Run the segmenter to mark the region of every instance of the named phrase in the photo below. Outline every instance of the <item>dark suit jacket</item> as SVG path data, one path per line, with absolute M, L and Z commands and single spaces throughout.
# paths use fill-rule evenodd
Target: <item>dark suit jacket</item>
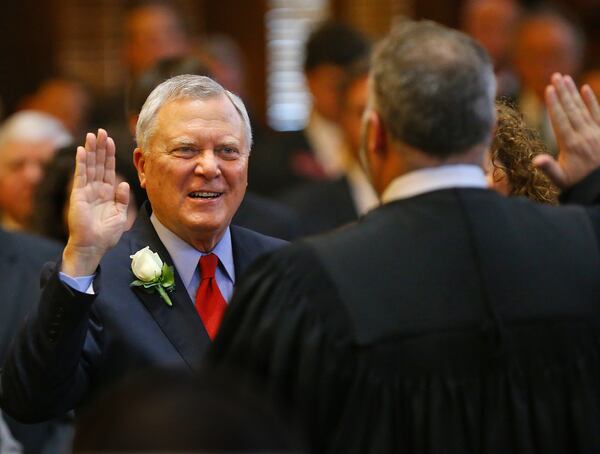
M 316 160 L 312 147 L 303 131 L 290 131 L 286 132 L 274 133 L 262 142 L 257 142 L 253 148 L 249 164 L 248 178 L 250 190 L 258 194 L 270 197 L 279 195 L 283 192 L 307 182 L 327 180 L 326 175 L 320 165 Z
M 140 213 L 134 226 L 102 260 L 94 285 L 97 294 L 92 296 L 74 291 L 60 281 L 56 267 L 52 270 L 43 291 L 39 310 L 25 326 L 3 372 L 1 402 L 4 409 L 15 417 L 24 421 L 43 420 L 77 406 L 88 394 L 122 377 L 130 371 L 153 367 L 182 368 L 193 371 L 198 369 L 210 342 L 203 325 L 177 273 L 175 273 L 175 291 L 170 295 L 174 306 L 167 306 L 158 294 L 149 294 L 138 288 L 130 288 L 129 284 L 134 279 L 130 267 L 130 256 L 147 245 L 169 264 L 173 262 L 150 223 L 150 211 L 147 205 Z M 236 277 L 241 277 L 247 266 L 258 256 L 283 244 L 283 241 L 261 235 L 240 227 L 231 226 L 233 252 Z
M 347 178 L 342 177 L 335 180 L 307 183 L 283 195 L 281 201 L 295 211 L 300 216 L 300 228 L 302 235 L 310 235 L 328 231 L 357 220 L 358 215 Z
M 213 364 L 240 367 L 239 380 L 257 381 L 277 397 L 306 432 L 313 452 L 352 453 L 532 453 L 591 453 L 600 451 L 600 208 L 539 206 L 523 199 L 505 198 L 484 189 L 447 189 L 392 202 L 370 212 L 355 225 L 291 245 L 258 261 L 240 285 L 210 354 Z
M 296 238 L 301 234 L 300 225 L 300 219 L 297 213 L 292 209 L 284 204 L 266 198 L 247 191 L 244 198 L 237 211 L 232 221 L 233 224 L 270 236 L 290 241 Z
M 62 248 L 59 244 L 37 236 L 14 232 L 6 232 L 0 228 L 0 274 L 1 278 L 0 291 L 0 368 L 5 361 L 11 342 L 16 335 L 27 314 L 35 309 L 38 303 L 40 295 L 40 273 L 44 264 L 49 261 L 59 259 Z M 66 446 L 58 446 L 61 442 L 60 437 L 68 430 L 64 425 L 65 421 L 54 421 L 46 423 L 31 425 L 21 424 L 5 415 L 6 422 L 15 439 L 21 443 L 25 453 L 38 453 L 45 449 L 60 449 Z
M 20 233 L 6 232 L 0 228 L 0 275 L 2 279 L 0 286 L 0 366 L 4 363 L 10 343 L 16 334 L 21 323 L 29 312 L 38 304 L 40 292 L 40 273 L 44 264 L 49 261 L 59 259 L 62 248 L 59 244 L 36 236 Z

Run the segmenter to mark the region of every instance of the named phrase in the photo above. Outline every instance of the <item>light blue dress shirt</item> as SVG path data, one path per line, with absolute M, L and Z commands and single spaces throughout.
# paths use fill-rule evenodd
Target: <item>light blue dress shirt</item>
M 169 253 L 174 262 L 173 264 L 186 288 L 186 289 L 193 303 L 195 300 L 195 295 L 200 283 L 199 267 L 198 267 L 200 256 L 208 254 L 197 250 L 180 238 L 167 228 L 152 214 L 150 219 L 161 241 Z M 228 303 L 231 299 L 235 282 L 235 273 L 230 230 L 228 226 L 223 236 L 211 252 L 219 257 L 219 263 L 215 275 L 216 280 L 222 295 Z

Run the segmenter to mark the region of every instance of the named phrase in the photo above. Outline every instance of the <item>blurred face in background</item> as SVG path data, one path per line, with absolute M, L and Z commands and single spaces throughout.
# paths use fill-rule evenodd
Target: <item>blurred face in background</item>
M 517 2 L 514 0 L 473 0 L 467 3 L 463 15 L 463 30 L 475 39 L 487 50 L 493 61 L 496 68 L 504 65 L 509 56 L 509 52 L 519 11 Z
M 361 146 L 361 131 L 363 114 L 367 104 L 368 88 L 368 74 L 363 77 L 354 80 L 350 84 L 343 95 L 344 98 L 342 102 L 343 106 L 340 119 L 340 123 L 344 132 L 345 138 L 354 158 L 358 160 L 358 153 Z
M 318 113 L 330 121 L 335 122 L 339 122 L 340 108 L 340 87 L 344 74 L 344 70 L 340 67 L 330 64 L 322 64 L 310 70 L 306 74 L 307 84 L 312 96 L 313 109 Z
M 492 159 L 492 153 L 488 151 L 484 157 L 483 169 L 486 174 L 486 178 L 489 188 L 492 189 L 502 195 L 507 196 L 511 195 L 512 189 L 511 184 L 510 184 L 505 166 L 498 158 Z
M 154 5 L 135 9 L 128 15 L 125 25 L 125 58 L 131 75 L 137 75 L 149 68 L 159 60 L 165 58 L 180 56 L 188 51 L 187 36 L 179 19 L 174 11 L 164 6 Z
M 72 135 L 77 136 L 83 132 L 87 123 L 89 109 L 91 100 L 89 94 L 81 84 L 75 81 L 71 81 L 66 79 L 51 79 L 42 85 L 36 93 L 24 101 L 21 107 L 25 109 L 29 109 L 47 113 L 60 121 L 63 125 Z
M 550 16 L 528 19 L 518 33 L 515 50 L 515 66 L 524 87 L 534 92 L 540 100 L 544 100 L 544 91 L 554 72 L 576 76 L 580 69 L 581 57 L 573 30 L 567 24 L 556 17 Z
M 54 154 L 55 150 L 52 144 L 41 142 L 7 142 L 0 148 L 0 208 L 5 226 L 14 228 L 27 226 L 33 210 L 33 195 L 44 174 L 44 167 Z

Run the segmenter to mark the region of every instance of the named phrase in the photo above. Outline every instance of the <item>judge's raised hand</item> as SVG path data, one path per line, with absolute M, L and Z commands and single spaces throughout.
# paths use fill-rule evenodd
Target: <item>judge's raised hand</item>
M 87 133 L 85 147 L 78 147 L 76 155 L 76 166 L 68 213 L 69 239 L 63 255 L 62 271 L 71 276 L 93 275 L 104 254 L 117 243 L 125 228 L 127 219 L 127 208 L 129 200 L 129 185 L 123 182 L 117 185 L 115 174 L 115 144 L 103 129 L 99 129 L 97 135 Z
M 539 155 L 534 160 L 534 165 L 539 168 L 558 186 L 562 188 L 567 188 L 576 184 L 600 166 L 600 106 L 591 88 L 586 85 L 581 88 L 581 95 L 571 77 L 558 74 L 553 74 L 551 84 L 546 89 L 546 104 L 559 148 L 558 161 L 548 155 Z

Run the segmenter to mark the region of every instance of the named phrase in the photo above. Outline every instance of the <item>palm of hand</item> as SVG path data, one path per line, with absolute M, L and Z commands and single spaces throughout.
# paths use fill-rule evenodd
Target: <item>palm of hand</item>
M 81 247 L 95 248 L 105 251 L 115 245 L 124 230 L 127 218 L 126 211 L 120 208 L 115 199 L 115 187 L 109 183 L 96 181 L 81 188 L 74 188 L 71 197 L 69 213 L 69 228 L 73 245 Z
M 63 254 L 62 270 L 72 276 L 88 275 L 93 273 L 105 253 L 117 243 L 126 225 L 129 196 L 129 187 L 127 183 L 116 184 L 115 165 L 115 151 L 114 142 L 107 136 L 106 131 L 100 129 L 97 136 L 89 133 L 86 138 L 85 147 L 77 147 L 76 166 L 68 213 L 69 239 Z

